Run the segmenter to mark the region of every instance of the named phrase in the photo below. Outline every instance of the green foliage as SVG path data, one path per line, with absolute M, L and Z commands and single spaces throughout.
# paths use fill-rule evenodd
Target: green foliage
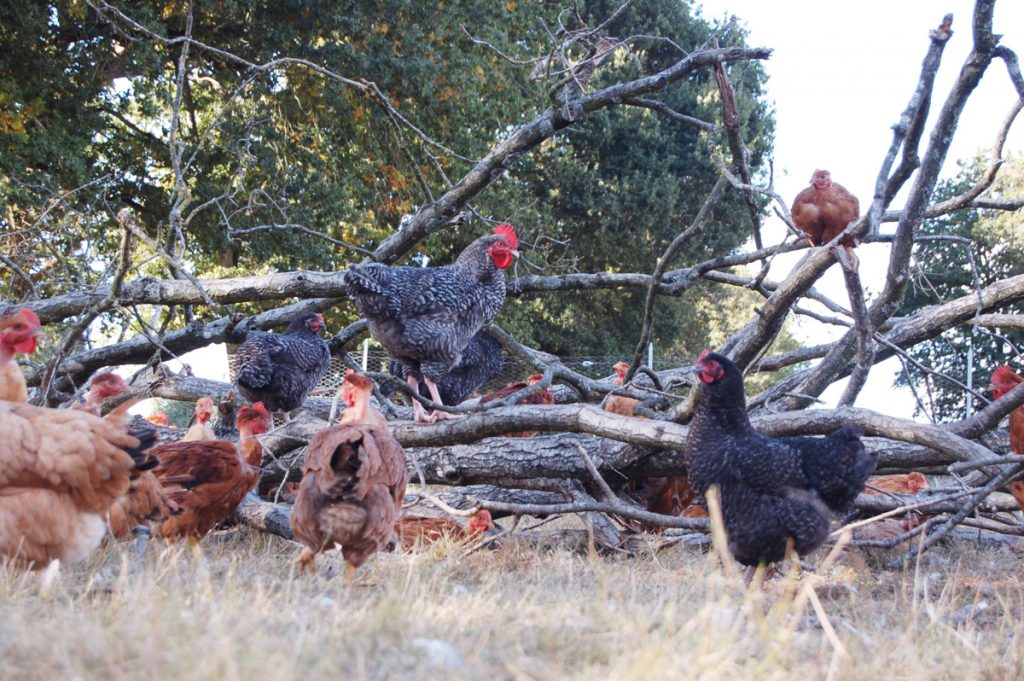
M 87 288 L 109 274 L 117 248 L 116 210 L 129 205 L 153 240 L 180 254 L 198 276 L 344 267 L 363 255 L 283 225 L 296 225 L 370 249 L 428 200 L 424 185 L 436 198 L 511 129 L 559 102 L 551 78 L 536 78 L 530 58 L 544 55 L 564 5 L 550 2 L 459 0 L 430 3 L 395 0 L 373 3 L 221 0 L 194 4 L 193 38 L 258 65 L 285 56 L 322 65 L 342 77 L 373 82 L 406 119 L 445 149 L 395 127 L 373 99 L 337 80 L 296 64 L 258 73 L 224 56 L 194 46 L 190 51 L 178 127 L 186 187 L 184 243 L 176 243 L 167 226 L 174 185 L 170 141 L 179 50 L 138 33 L 126 38 L 80 0 L 15 1 L 0 12 L 0 201 L 9 207 L 0 227 L 19 235 L 8 239 L 6 252 L 30 275 L 43 296 Z M 518 272 L 650 271 L 669 242 L 690 224 L 716 177 L 705 132 L 644 109 L 622 106 L 590 114 L 517 162 L 473 204 L 482 214 L 513 221 L 523 236 L 526 256 Z M 512 300 L 500 318 L 526 342 L 560 353 L 614 353 L 633 348 L 642 317 L 643 291 L 592 291 Z M 605 28 L 612 37 L 661 36 L 673 40 L 634 39 L 594 74 L 590 89 L 662 69 L 704 43 L 715 30 L 683 1 L 656 0 L 631 5 Z M 707 319 L 737 306 L 743 298 L 729 288 L 703 287 L 658 304 L 654 339 L 659 350 L 694 352 L 715 335 Z M 750 236 L 750 218 L 738 192 L 729 191 L 703 232 L 677 256 L 677 267 L 737 248 Z M 730 67 L 754 171 L 771 147 L 772 116 L 762 98 L 763 70 L 755 63 Z M 719 121 L 720 106 L 712 72 L 704 71 L 658 95 L 669 107 L 704 120 Z M 144 0 L 120 6 L 122 11 L 153 32 L 173 38 L 184 34 L 188 3 Z M 420 246 L 434 264 L 444 264 L 487 227 L 477 223 L 436 234 Z M 619 8 L 619 2 L 595 0 L 579 7 L 584 21 L 595 27 Z M 5 279 L 7 297 L 26 296 L 28 286 L 13 275 Z M 138 274 L 168 276 L 167 264 L 154 258 Z M 355 311 L 346 305 L 333 313 L 332 327 L 353 320 Z M 523 63 L 512 63 L 468 36 L 483 39 Z M 732 29 L 719 36 L 725 44 L 742 43 L 744 37 Z M 75 189 L 57 205 L 51 199 Z
M 964 211 L 926 221 L 921 230 L 922 236 L 951 236 L 959 239 L 923 240 L 916 245 L 912 284 L 908 291 L 901 314 L 911 314 L 925 307 L 969 295 L 977 289 L 1024 271 L 1024 233 L 1018 213 L 990 211 Z M 984 389 L 994 368 L 1008 362 L 1020 369 L 1024 358 L 1015 355 L 1015 349 L 1024 349 L 1024 333 L 997 329 L 990 330 L 968 323 L 948 331 L 936 338 L 916 345 L 909 351 L 911 356 L 925 365 L 967 384 L 968 348 L 974 351 L 974 386 Z M 918 390 L 927 397 L 929 408 L 937 419 L 948 420 L 964 416 L 966 396 L 962 388 L 942 379 L 928 379 L 928 390 Z M 981 157 L 961 163 L 961 171 L 954 180 L 942 183 L 937 189 L 935 199 L 940 201 L 962 194 L 977 183 L 986 163 Z M 1011 158 L 1003 165 L 996 183 L 987 195 L 995 198 L 1020 196 L 1024 188 L 1024 160 Z M 925 379 L 921 371 L 911 366 L 911 378 L 917 386 Z M 1005 308 L 1003 312 L 1024 312 L 1024 305 Z M 907 385 L 907 377 L 902 373 L 896 380 L 897 385 Z

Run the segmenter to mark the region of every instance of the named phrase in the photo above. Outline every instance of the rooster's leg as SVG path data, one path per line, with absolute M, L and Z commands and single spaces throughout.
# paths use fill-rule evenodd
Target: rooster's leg
M 424 375 L 423 379 L 427 386 L 432 400 L 438 404 L 445 404 L 440 396 L 437 386 L 431 379 Z M 434 410 L 430 416 L 431 423 L 439 420 L 450 419 L 460 419 L 460 415 L 454 414 L 441 410 Z
M 414 398 L 411 397 L 414 415 L 414 419 L 416 422 L 425 423 L 431 422 L 431 420 L 426 413 L 424 408 L 420 402 Z M 419 395 L 419 382 L 416 377 L 410 374 L 406 379 L 413 391 L 414 395 Z

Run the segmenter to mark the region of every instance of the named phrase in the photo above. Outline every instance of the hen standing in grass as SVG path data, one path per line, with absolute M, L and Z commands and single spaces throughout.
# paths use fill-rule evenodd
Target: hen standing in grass
M 0 405 L 0 494 L 0 557 L 10 558 L 20 565 L 38 570 L 57 558 L 67 563 L 82 560 L 98 547 L 107 530 L 105 517 L 112 507 L 129 489 L 130 480 L 137 472 L 156 465 L 156 459 L 144 452 L 152 443 L 153 431 L 132 431 L 127 426 L 127 410 L 133 402 L 125 402 L 105 418 L 74 409 L 52 409 L 5 401 Z
M 318 313 L 308 313 L 294 320 L 282 334 L 259 332 L 251 332 L 235 352 L 234 359 L 237 385 L 241 393 L 253 403 L 260 402 L 271 412 L 285 412 L 286 418 L 302 406 L 308 395 L 327 371 L 330 363 L 330 353 L 327 343 L 317 335 L 324 327 L 324 317 Z
M 40 321 L 35 313 L 30 308 L 23 308 L 0 320 L 0 400 L 24 403 L 29 399 L 24 374 L 14 360 L 14 354 L 30 354 L 36 351 L 38 335 L 41 329 Z
M 296 561 L 302 572 L 312 566 L 317 554 L 340 544 L 348 579 L 352 583 L 356 570 L 375 552 L 392 540 L 408 481 L 405 452 L 387 429 L 385 420 L 369 403 L 371 386 L 369 379 L 350 370 L 346 375 L 342 391 L 347 407 L 342 414 L 339 424 L 325 428 L 312 439 L 307 447 L 301 480 L 290 520 L 294 536 L 306 547 Z
M 811 186 L 801 191 L 795 199 L 791 209 L 792 218 L 796 227 L 806 233 L 813 246 L 820 246 L 830 241 L 840 234 L 850 223 L 859 217 L 859 200 L 842 186 L 833 182 L 829 170 L 816 170 L 811 179 Z M 857 270 L 858 261 L 853 249 L 858 243 L 856 238 L 848 236 L 841 241 L 842 248 L 835 251 L 836 257 L 845 268 Z
M 351 265 L 346 276 L 347 292 L 369 324 L 370 331 L 394 359 L 404 366 L 409 384 L 417 393 L 421 377 L 433 401 L 445 405 L 437 385 L 458 363 L 471 338 L 497 315 L 504 301 L 506 291 L 503 270 L 510 266 L 517 252 L 518 240 L 512 225 L 502 224 L 495 227 L 494 234 L 479 238 L 467 247 L 451 265 L 429 268 L 377 264 Z M 453 416 L 439 409 L 428 416 L 417 401 L 413 405 L 416 421 L 431 422 Z
M 696 365 L 703 386 L 699 406 L 691 423 L 685 452 L 691 485 L 703 496 L 713 484 L 720 488 L 722 513 L 731 551 L 740 562 L 749 566 L 780 561 L 785 555 L 787 541 L 791 540 L 797 553 L 803 555 L 817 548 L 827 536 L 831 514 L 846 512 L 877 465 L 877 456 L 866 452 L 860 439 L 861 429 L 847 426 L 824 438 L 800 437 L 769 438 L 755 431 L 747 418 L 742 374 L 730 358 L 705 350 Z
M 446 405 L 458 405 L 500 373 L 504 363 L 502 347 L 496 339 L 485 331 L 479 331 L 471 339 L 461 355 L 459 360 L 437 384 L 440 396 Z M 389 365 L 389 374 L 403 380 L 408 380 L 409 372 L 399 361 L 392 360 Z M 395 391 L 393 383 L 389 382 L 382 386 L 381 393 L 386 398 Z M 426 384 L 420 384 L 419 393 L 423 398 L 431 399 Z

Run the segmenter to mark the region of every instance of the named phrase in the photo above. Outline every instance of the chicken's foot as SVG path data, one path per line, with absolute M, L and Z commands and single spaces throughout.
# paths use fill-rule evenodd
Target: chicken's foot
M 442 420 L 455 420 L 463 417 L 460 415 L 441 410 L 434 410 L 429 416 L 430 422 L 436 422 Z M 423 378 L 433 401 L 438 404 L 444 404 L 436 384 L 424 374 Z

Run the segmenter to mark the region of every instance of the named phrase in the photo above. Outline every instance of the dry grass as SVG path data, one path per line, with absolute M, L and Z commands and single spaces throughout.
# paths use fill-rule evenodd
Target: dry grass
M 244 530 L 229 541 L 205 540 L 198 551 L 152 545 L 147 564 L 133 572 L 130 546 L 108 547 L 86 564 L 67 569 L 48 586 L 40 575 L 0 569 L 0 677 L 21 679 L 88 678 L 209 679 L 619 679 L 742 678 L 932 679 L 1019 678 L 1024 674 L 1022 565 L 1009 551 L 971 547 L 928 556 L 916 570 L 860 575 L 841 565 L 798 583 L 789 578 L 772 580 L 763 592 L 745 593 L 712 557 L 681 546 L 642 558 L 591 557 L 521 548 L 477 553 L 465 559 L 455 544 L 434 545 L 416 553 L 378 555 L 359 573 L 362 580 L 376 585 L 348 588 L 343 577 L 325 578 L 336 558 L 321 559 L 319 576 L 302 579 L 291 571 L 295 545 Z M 793 595 L 813 582 L 827 618 L 825 626 L 808 603 Z M 835 645 L 826 634 L 829 625 L 835 628 Z

